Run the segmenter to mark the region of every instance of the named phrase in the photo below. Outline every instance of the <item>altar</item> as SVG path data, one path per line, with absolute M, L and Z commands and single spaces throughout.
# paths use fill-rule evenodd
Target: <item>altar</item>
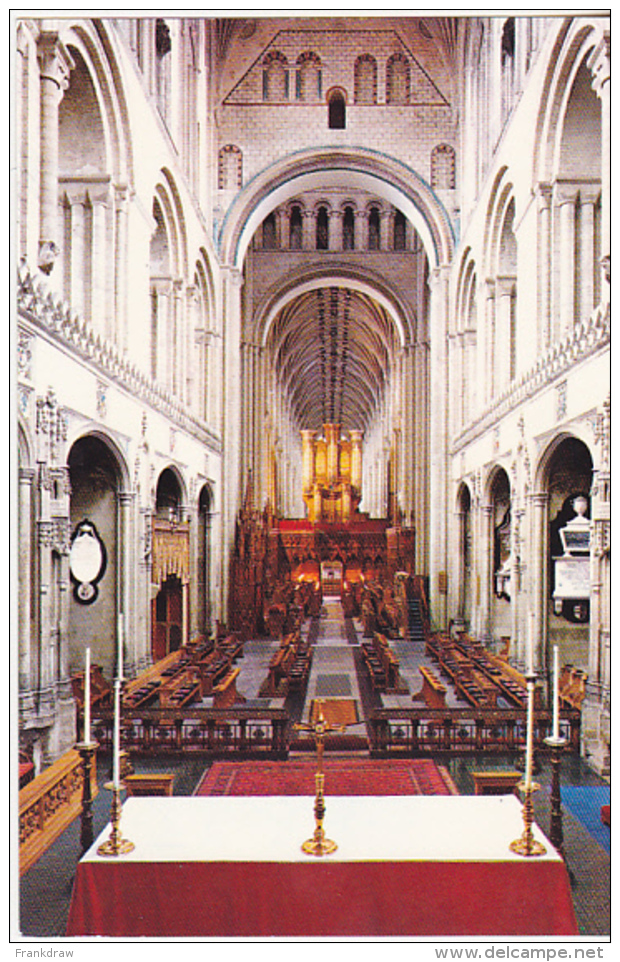
M 510 851 L 510 843 L 522 834 L 521 804 L 512 796 L 451 796 L 327 797 L 324 831 L 339 846 L 331 856 L 305 856 L 300 846 L 314 832 L 313 799 L 307 796 L 129 798 L 123 805 L 120 833 L 135 844 L 132 852 L 118 857 L 100 857 L 96 848 L 111 834 L 109 825 L 77 865 L 67 936 L 148 937 L 305 937 L 578 935 L 566 866 L 552 845 L 534 825 L 534 837 L 546 846 L 546 855 L 526 859 Z

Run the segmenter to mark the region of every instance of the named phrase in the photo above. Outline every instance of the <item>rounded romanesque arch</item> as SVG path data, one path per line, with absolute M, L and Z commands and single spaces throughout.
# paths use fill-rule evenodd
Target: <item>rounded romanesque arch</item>
M 432 268 L 451 262 L 454 239 L 448 215 L 440 201 L 421 177 L 399 162 L 365 149 L 325 149 L 316 151 L 306 151 L 289 156 L 251 180 L 239 194 L 229 210 L 222 227 L 219 244 L 223 262 L 240 269 L 252 236 L 270 211 L 306 190 L 320 190 L 342 179 L 350 187 L 367 191 L 402 211 L 420 235 Z

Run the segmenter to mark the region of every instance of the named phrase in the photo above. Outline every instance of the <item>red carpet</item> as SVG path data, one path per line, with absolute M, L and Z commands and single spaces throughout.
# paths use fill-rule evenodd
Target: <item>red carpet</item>
M 356 758 L 347 759 L 330 757 L 324 762 L 325 795 L 456 795 L 458 792 L 447 770 L 428 759 L 387 761 Z M 314 796 L 316 764 L 315 759 L 295 759 L 286 761 L 215 762 L 204 774 L 194 794 L 199 796 L 304 795 Z

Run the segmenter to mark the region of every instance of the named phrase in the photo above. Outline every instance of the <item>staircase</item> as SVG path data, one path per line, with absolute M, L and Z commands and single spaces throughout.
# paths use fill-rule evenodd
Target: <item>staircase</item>
M 408 598 L 408 616 L 409 630 L 408 635 L 411 642 L 424 647 L 425 642 L 425 638 L 420 609 L 420 601 L 416 598 Z

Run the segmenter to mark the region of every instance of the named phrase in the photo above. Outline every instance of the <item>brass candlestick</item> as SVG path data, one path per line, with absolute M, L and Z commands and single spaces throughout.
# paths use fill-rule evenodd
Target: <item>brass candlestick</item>
M 112 783 L 106 783 L 105 788 L 111 789 L 112 793 L 111 810 L 111 817 L 112 831 L 110 837 L 98 847 L 97 854 L 104 857 L 117 856 L 129 853 L 135 848 L 134 843 L 126 839 L 122 838 L 120 831 L 120 820 L 121 810 L 120 793 L 123 786 Z
M 563 835 L 560 774 L 562 749 L 567 745 L 567 740 L 560 736 L 551 736 L 545 739 L 545 743 L 551 748 L 552 781 L 551 794 L 551 814 L 549 839 L 561 855 L 563 855 Z
M 82 761 L 82 775 L 83 779 L 82 792 L 81 825 L 81 832 L 80 839 L 82 856 L 93 843 L 92 787 L 91 782 L 92 765 L 98 742 L 79 742 L 76 747 L 80 754 Z
M 317 753 L 317 771 L 315 775 L 315 785 L 316 793 L 314 806 L 315 830 L 312 838 L 305 841 L 301 847 L 306 854 L 313 855 L 318 857 L 333 853 L 337 848 L 337 844 L 325 836 L 323 825 L 326 808 L 323 792 L 324 784 L 324 776 L 322 767 L 325 735 L 335 731 L 343 732 L 346 726 L 342 725 L 333 727 L 325 720 L 322 709 L 323 699 L 317 699 L 318 711 L 314 725 L 311 721 L 308 725 L 296 724 L 295 729 L 300 730 L 311 731 L 315 738 Z
M 523 814 L 524 830 L 522 836 L 510 844 L 510 850 L 519 855 L 526 857 L 533 857 L 540 856 L 546 853 L 546 849 L 544 845 L 535 839 L 532 832 L 533 816 L 533 809 L 532 796 L 533 792 L 539 790 L 540 786 L 532 781 L 529 785 L 522 781 L 517 787 L 524 793 Z

